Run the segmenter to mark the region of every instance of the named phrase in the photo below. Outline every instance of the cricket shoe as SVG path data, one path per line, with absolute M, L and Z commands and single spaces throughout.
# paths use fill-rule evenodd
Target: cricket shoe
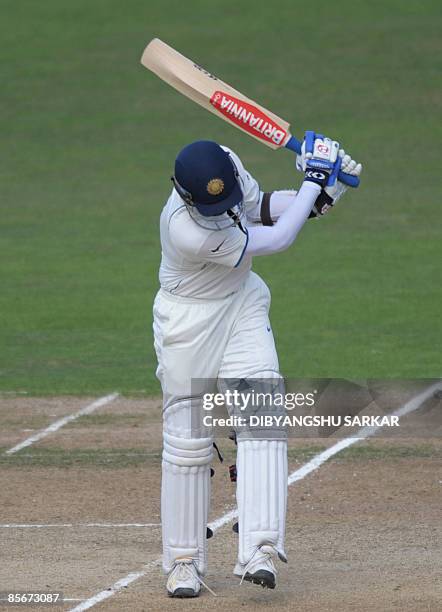
M 241 577 L 240 585 L 245 580 L 266 588 L 274 589 L 276 585 L 276 569 L 273 560 L 277 555 L 276 549 L 269 545 L 262 545 L 256 549 L 248 563 L 244 565 L 237 563 L 234 570 L 234 574 Z
M 182 557 L 177 559 L 173 568 L 169 574 L 166 586 L 167 592 L 169 597 L 178 598 L 190 598 L 199 597 L 201 586 L 202 585 L 215 596 L 216 595 L 203 581 L 195 566 L 194 559 Z

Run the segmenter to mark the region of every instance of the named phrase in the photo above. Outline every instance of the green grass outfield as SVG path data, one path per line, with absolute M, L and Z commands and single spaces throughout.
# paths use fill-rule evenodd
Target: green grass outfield
M 439 2 L 427 0 L 356 0 L 304 2 L 207 1 L 109 0 L 2 0 L 0 30 L 2 45 L 1 81 L 0 244 L 0 390 L 45 394 L 99 394 L 116 389 L 127 394 L 158 392 L 151 332 L 151 305 L 155 293 L 160 255 L 157 218 L 170 190 L 170 176 L 175 154 L 187 142 L 204 137 L 232 146 L 266 190 L 299 185 L 289 151 L 271 151 L 179 95 L 139 65 L 139 57 L 147 41 L 157 35 L 290 122 L 298 138 L 307 127 L 335 136 L 365 167 L 360 190 L 348 194 L 331 215 L 304 228 L 297 243 L 285 253 L 255 260 L 255 267 L 273 290 L 272 319 L 284 374 L 299 377 L 438 377 L 441 373 L 441 262 L 440 113 L 442 7 Z

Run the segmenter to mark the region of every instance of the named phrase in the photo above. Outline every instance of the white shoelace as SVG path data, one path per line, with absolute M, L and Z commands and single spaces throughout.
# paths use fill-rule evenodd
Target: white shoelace
M 177 563 L 178 569 L 177 574 L 179 579 L 185 580 L 189 575 L 193 578 L 196 577 L 200 584 L 204 587 L 215 597 L 217 597 L 217 595 L 202 579 L 199 574 L 197 569 L 194 564 L 193 559 L 188 561 L 182 561 Z M 192 565 L 195 571 L 194 573 L 190 568 L 189 565 Z
M 252 556 L 248 562 L 245 567 L 241 578 L 240 585 L 241 586 L 244 580 L 245 575 L 247 574 L 254 565 L 264 562 L 268 562 L 270 566 L 271 571 L 276 575 L 277 571 L 274 564 L 273 560 L 274 552 L 266 551 L 261 551 L 262 546 L 258 546 L 255 550 Z M 259 550 L 263 555 L 255 559 L 255 556 Z

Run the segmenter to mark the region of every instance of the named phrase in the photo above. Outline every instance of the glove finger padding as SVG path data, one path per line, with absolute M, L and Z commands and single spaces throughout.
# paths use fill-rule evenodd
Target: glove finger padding
M 355 160 L 351 159 L 349 163 L 345 166 L 345 172 L 350 174 L 353 172 L 357 165 L 357 163 Z
M 342 159 L 341 168 L 342 171 L 353 176 L 360 176 L 362 169 L 362 164 L 358 163 L 352 159 L 350 155 L 346 153 L 344 149 L 338 149 L 338 156 Z M 313 153 L 314 139 L 313 141 L 312 148 L 307 157 L 306 144 L 306 140 L 303 141 L 301 149 L 301 154 L 296 155 L 296 169 L 301 172 L 305 172 L 307 163 L 307 159 L 311 159 L 313 157 Z M 323 140 L 326 140 L 318 135 L 316 135 L 317 140 L 319 138 Z M 314 132 L 309 132 L 309 134 L 314 134 Z M 311 141 L 311 135 L 310 137 L 310 143 Z
M 337 181 L 333 184 L 327 184 L 324 191 L 331 199 L 331 203 L 327 202 L 328 207 L 323 210 L 320 214 L 325 214 L 342 196 L 346 192 L 348 187 L 344 183 Z M 350 162 L 344 167 L 344 158 L 342 161 L 341 168 L 345 173 L 350 174 L 354 176 L 360 176 L 363 166 L 350 158 Z
M 352 160 L 351 156 L 347 154 L 344 154 L 342 157 L 342 169 L 344 170 Z

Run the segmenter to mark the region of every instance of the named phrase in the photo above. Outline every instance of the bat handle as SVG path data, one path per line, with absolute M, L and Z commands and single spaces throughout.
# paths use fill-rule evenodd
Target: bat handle
M 340 171 L 338 175 L 338 179 L 343 183 L 351 187 L 356 188 L 359 186 L 360 181 L 359 177 L 353 176 Z M 293 136 L 292 135 L 286 144 L 285 147 L 299 154 L 301 153 L 301 147 L 302 143 Z

